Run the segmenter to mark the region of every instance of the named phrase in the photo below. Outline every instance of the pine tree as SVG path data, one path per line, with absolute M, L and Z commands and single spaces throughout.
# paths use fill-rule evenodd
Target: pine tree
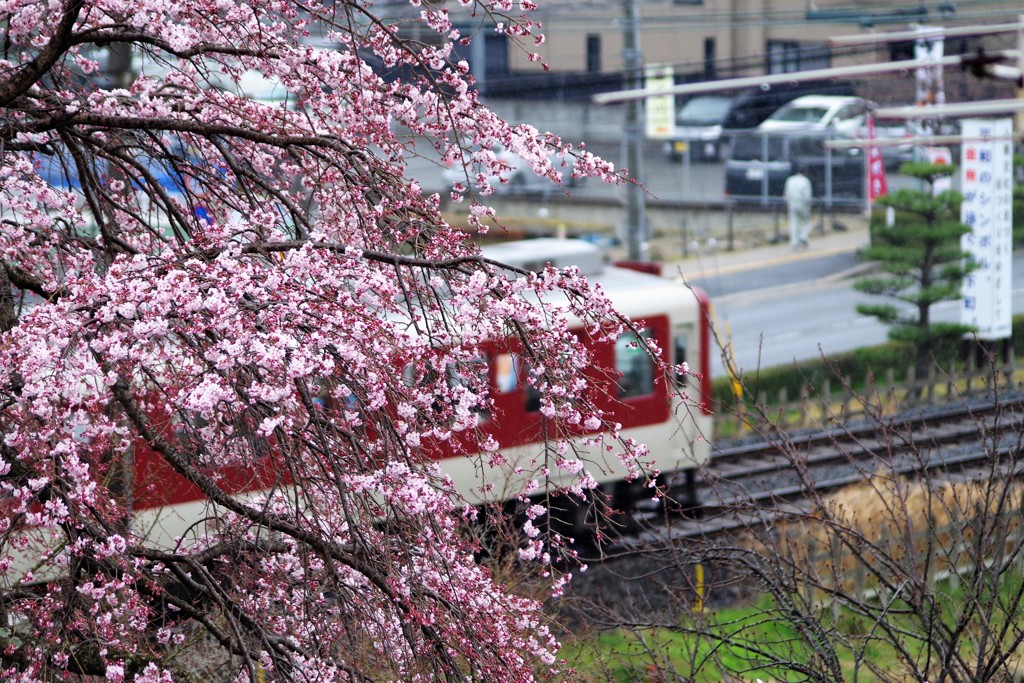
M 858 304 L 857 310 L 860 314 L 873 316 L 890 326 L 888 335 L 891 340 L 912 344 L 915 351 L 915 367 L 919 375 L 927 371 L 938 345 L 944 340 L 957 339 L 973 329 L 965 324 L 932 321 L 931 308 L 936 303 L 960 299 L 960 284 L 973 267 L 968 254 L 961 249 L 960 237 L 971 230 L 959 221 L 961 197 L 956 191 L 945 191 L 934 195 L 932 190 L 936 181 L 953 174 L 954 166 L 912 163 L 903 165 L 901 172 L 926 182 L 927 190 L 901 189 L 878 199 L 878 204 L 895 209 L 896 222 L 889 227 L 883 219 L 873 219 L 871 229 L 871 245 L 865 252 L 866 259 L 878 260 L 882 273 L 856 282 L 856 289 L 864 293 L 896 299 L 902 304 L 882 303 Z

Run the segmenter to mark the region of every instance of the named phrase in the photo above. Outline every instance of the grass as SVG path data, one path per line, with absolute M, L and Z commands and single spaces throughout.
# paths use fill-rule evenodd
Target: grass
M 678 629 L 660 628 L 640 632 L 631 630 L 619 629 L 597 633 L 587 640 L 568 645 L 563 653 L 583 680 L 628 683 L 667 680 L 689 680 L 710 682 L 770 680 L 774 681 L 799 680 L 805 677 L 766 664 L 756 653 L 758 649 L 773 645 L 792 650 L 793 658 L 806 661 L 813 657 L 808 650 L 800 647 L 798 634 L 789 622 L 769 617 L 773 610 L 768 600 L 764 599 L 755 605 L 696 614 L 688 622 L 679 624 Z M 720 643 L 714 634 L 728 634 L 734 642 L 728 645 Z M 740 676 L 725 673 L 745 670 L 749 673 Z M 709 635 L 696 635 L 695 631 L 706 631 Z
M 601 632 L 567 644 L 562 653 L 581 680 L 590 682 L 643 683 L 658 681 L 688 681 L 716 683 L 806 681 L 807 675 L 784 665 L 774 665 L 759 653 L 770 649 L 780 660 L 797 662 L 823 672 L 824 664 L 786 616 L 769 598 L 762 598 L 757 604 L 698 615 L 674 628 L 664 627 L 641 631 L 618 629 Z M 830 639 L 838 657 L 843 680 L 864 683 L 895 680 L 918 681 L 921 674 L 898 655 L 893 645 L 883 640 L 864 617 L 841 610 L 835 618 L 830 610 L 823 608 L 818 617 L 826 630 L 832 631 Z M 940 600 L 947 623 L 956 616 L 964 598 L 962 591 L 952 591 Z M 905 635 L 901 645 L 921 666 L 926 660 L 926 641 Z M 998 598 L 1005 599 L 1022 584 L 1017 576 Z M 960 652 L 969 662 L 973 656 L 969 638 L 964 638 Z M 1017 657 L 1010 655 L 1010 671 L 1024 671 Z M 884 672 L 886 677 L 880 679 L 872 670 L 872 666 Z M 892 609 L 898 613 L 905 606 L 894 602 Z M 931 654 L 933 664 L 938 655 Z
M 687 615 L 674 625 L 651 628 L 623 628 L 589 633 L 567 643 L 563 653 L 583 681 L 642 681 L 773 682 L 807 680 L 810 676 L 785 663 L 795 662 L 821 673 L 830 667 L 822 653 L 834 652 L 841 680 L 874 683 L 881 681 L 918 681 L 937 666 L 936 644 L 948 645 L 971 667 L 985 638 L 1007 626 L 1006 636 L 995 636 L 996 652 L 1007 652 L 1006 669 L 985 680 L 1013 680 L 1024 675 L 1024 656 L 1018 656 L 1010 641 L 1024 621 L 1024 561 L 1019 557 L 1000 572 L 985 562 L 975 568 L 973 557 L 991 557 L 1020 546 L 1020 507 L 1004 508 L 998 515 L 987 509 L 993 495 L 1004 493 L 1008 500 L 1021 502 L 1024 492 L 1010 481 L 993 485 L 944 483 L 930 489 L 885 480 L 881 483 L 865 483 L 836 494 L 833 501 L 846 511 L 837 511 L 828 525 L 816 524 L 814 515 L 801 523 L 776 527 L 771 547 L 749 546 L 769 563 L 772 554 L 783 553 L 800 569 L 819 576 L 842 593 L 872 607 L 867 614 L 852 611 L 797 582 L 782 604 L 766 594 L 744 604 Z M 834 524 L 843 528 L 848 538 L 871 538 L 870 545 L 856 545 L 857 554 L 828 550 L 827 534 Z M 879 593 L 877 581 L 863 579 L 863 563 L 868 562 L 904 593 Z M 933 605 L 932 624 L 940 624 L 930 645 L 924 619 L 910 607 L 909 599 Z M 903 529 L 917 529 L 909 535 L 911 551 L 899 533 Z M 939 578 L 928 585 L 913 579 L 931 574 Z M 983 650 L 991 657 L 993 640 Z M 922 564 L 925 551 L 931 564 Z

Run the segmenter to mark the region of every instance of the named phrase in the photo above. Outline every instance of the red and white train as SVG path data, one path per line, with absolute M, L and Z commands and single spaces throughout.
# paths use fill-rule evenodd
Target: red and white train
M 580 240 L 535 239 L 500 244 L 484 250 L 487 257 L 527 270 L 542 270 L 548 263 L 556 267 L 577 266 L 589 280 L 598 282 L 617 310 L 629 316 L 640 333 L 655 340 L 666 363 L 690 365 L 691 374 L 671 378 L 661 374 L 645 351 L 638 348 L 633 332 L 625 334 L 615 342 L 589 343 L 597 365 L 616 372 L 595 374 L 590 380 L 602 384 L 595 393 L 607 417 L 623 426 L 622 435 L 647 445 L 663 478 L 696 505 L 694 472 L 709 459 L 711 423 L 710 368 L 710 304 L 704 292 L 651 272 L 652 264 L 608 264 L 601 248 Z M 176 539 L 212 514 L 209 504 L 195 486 L 173 472 L 164 460 L 141 445 L 134 453 L 133 527 L 155 546 L 172 547 Z M 501 443 L 504 459 L 513 466 L 537 457 L 545 428 L 536 393 L 526 380 L 527 368 L 508 346 L 487 353 L 487 370 L 496 417 L 481 416 L 481 427 Z M 283 484 L 271 454 L 264 468 L 224 468 L 219 473 L 221 487 L 233 495 L 246 496 Z M 440 452 L 437 456 L 462 495 L 472 502 L 489 502 L 481 492 L 481 468 L 474 459 Z M 631 503 L 626 493 L 637 489 L 623 481 L 624 473 L 620 463 L 591 461 L 590 473 L 619 506 Z M 522 482 L 506 480 L 487 481 L 490 501 L 499 501 L 522 489 Z M 513 477 L 510 467 L 492 470 L 491 476 Z M 529 467 L 521 476 L 530 477 L 537 467 Z
M 651 272 L 652 264 L 608 264 L 602 248 L 581 240 L 535 239 L 503 243 L 485 248 L 485 256 L 521 269 L 539 271 L 549 264 L 555 267 L 577 266 L 589 280 L 598 282 L 617 310 L 633 319 L 642 334 L 651 336 L 669 364 L 688 363 L 692 373 L 672 380 L 659 373 L 647 353 L 637 347 L 633 333 L 623 334 L 617 342 L 591 343 L 596 364 L 622 375 L 616 380 L 612 373 L 596 374 L 589 380 L 603 384 L 595 393 L 608 418 L 623 425 L 622 435 L 647 445 L 664 477 L 691 505 L 698 503 L 693 474 L 710 456 L 710 302 L 702 291 Z M 524 482 L 510 479 L 533 477 L 545 427 L 537 395 L 525 379 L 527 370 L 513 350 L 506 347 L 486 354 L 495 419 L 482 415 L 481 428 L 493 435 L 510 466 L 488 470 L 472 458 L 435 453 L 463 496 L 473 502 L 499 501 L 521 490 Z M 147 462 L 151 454 L 136 452 L 136 473 L 151 483 L 166 476 L 167 484 L 137 492 L 133 505 L 147 525 L 170 538 L 190 522 L 210 514 L 198 490 L 172 473 L 164 461 Z M 636 489 L 622 481 L 625 474 L 621 465 L 589 453 L 589 471 L 619 506 L 631 504 L 628 492 Z M 274 482 L 278 473 L 269 465 L 266 472 L 223 472 L 222 483 L 235 493 L 244 494 Z M 516 465 L 523 465 L 521 475 L 512 474 Z M 489 495 L 480 493 L 485 482 Z
M 710 339 L 710 301 L 702 291 L 662 276 L 656 263 L 608 263 L 602 248 L 584 241 L 544 238 L 503 243 L 485 248 L 485 257 L 529 271 L 539 271 L 549 264 L 557 268 L 576 265 L 589 281 L 599 283 L 617 311 L 628 316 L 641 334 L 652 339 L 663 355 L 662 362 L 680 365 L 686 361 L 692 372 L 670 379 L 659 373 L 646 351 L 638 347 L 635 334 L 627 331 L 615 342 L 594 343 L 581 333 L 580 337 L 593 351 L 595 365 L 613 372 L 596 374 L 587 379 L 598 385 L 592 395 L 609 419 L 622 425 L 622 435 L 647 445 L 665 479 L 685 492 L 689 503 L 695 504 L 694 473 L 709 458 L 711 422 Z M 502 446 L 505 458 L 514 464 L 535 458 L 545 425 L 534 392 L 525 380 L 525 370 L 514 354 L 507 351 L 488 355 L 491 395 L 501 420 L 486 426 Z M 591 475 L 621 504 L 629 504 L 621 465 L 600 459 L 595 453 L 585 453 L 592 461 Z M 461 457 L 445 463 L 462 494 L 474 495 L 480 474 L 472 461 Z M 520 491 L 520 482 L 490 482 L 499 499 L 504 491 Z

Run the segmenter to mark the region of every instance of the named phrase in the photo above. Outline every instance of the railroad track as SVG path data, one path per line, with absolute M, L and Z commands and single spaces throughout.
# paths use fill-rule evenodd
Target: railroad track
M 879 424 L 869 424 L 786 437 L 780 441 L 745 444 L 718 451 L 697 479 L 703 506 L 682 516 L 670 515 L 662 508 L 637 512 L 635 530 L 621 535 L 607 551 L 617 554 L 639 545 L 714 535 L 749 527 L 771 516 L 810 511 L 812 498 L 867 480 L 882 470 L 889 476 L 922 476 L 977 479 L 997 474 L 1012 477 L 1024 475 L 1024 463 L 1016 464 L 1017 452 L 1024 444 L 1024 397 L 1016 396 L 993 402 L 963 404 L 898 416 Z

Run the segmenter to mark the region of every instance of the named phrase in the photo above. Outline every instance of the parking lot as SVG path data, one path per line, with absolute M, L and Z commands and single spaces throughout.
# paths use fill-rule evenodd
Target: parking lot
M 710 162 L 699 162 L 684 157 L 679 161 L 670 160 L 664 152 L 662 141 L 645 141 L 644 148 L 642 178 L 644 186 L 650 194 L 650 201 L 692 202 L 703 203 L 725 200 L 725 163 L 720 161 Z M 423 159 L 416 159 L 409 169 L 428 191 L 443 191 L 445 186 L 442 174 L 444 168 Z M 570 190 L 573 196 L 584 198 L 598 198 L 606 200 L 615 195 L 625 196 L 626 188 L 615 187 L 593 180 L 588 180 L 579 186 Z M 589 150 L 618 164 L 624 156 L 622 146 L 594 144 L 587 146 Z M 889 173 L 889 188 L 911 187 L 913 181 L 894 173 Z M 836 198 L 840 204 L 860 204 L 864 200 L 848 197 Z M 741 201 L 757 203 L 758 197 L 747 196 Z M 768 196 L 768 200 L 781 201 L 781 197 Z M 552 196 L 558 193 L 558 189 L 552 186 Z

